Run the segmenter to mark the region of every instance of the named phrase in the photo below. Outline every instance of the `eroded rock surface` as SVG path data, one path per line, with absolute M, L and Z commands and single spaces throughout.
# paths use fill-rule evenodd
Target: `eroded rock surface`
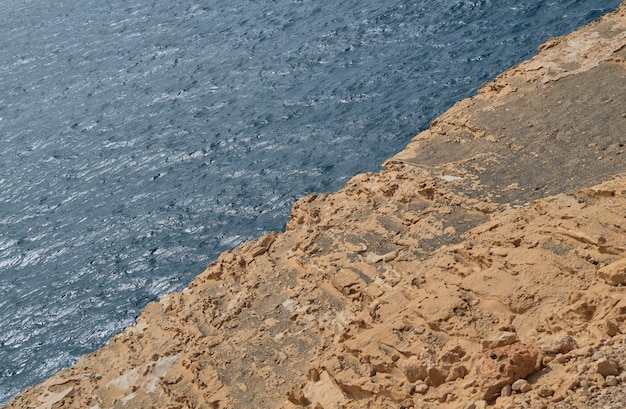
M 626 134 L 626 5 L 620 10 L 565 37 L 548 41 L 538 56 L 502 74 L 470 100 L 461 101 L 418 136 L 403 151 L 386 162 L 381 172 L 355 176 L 339 193 L 307 196 L 296 203 L 285 233 L 273 233 L 225 253 L 194 280 L 186 291 L 170 294 L 147 306 L 137 323 L 110 341 L 108 345 L 17 397 L 8 408 L 369 408 L 572 407 L 583 408 L 624 402 L 626 375 L 626 295 L 623 266 L 626 261 Z

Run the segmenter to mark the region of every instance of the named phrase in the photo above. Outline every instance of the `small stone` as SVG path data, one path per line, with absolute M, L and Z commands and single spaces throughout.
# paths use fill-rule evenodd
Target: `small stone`
M 525 379 L 520 379 L 518 380 L 517 380 L 511 385 L 512 391 L 519 392 L 521 388 L 522 383 L 527 382 Z
M 616 363 L 605 358 L 603 358 L 594 363 L 596 372 L 604 377 L 611 375 L 615 376 L 619 374 L 618 365 L 617 367 Z
M 508 397 L 511 396 L 512 392 L 512 390 L 511 385 L 505 385 L 502 389 L 500 395 L 500 396 L 504 397 Z
M 364 374 L 367 376 L 372 377 L 376 375 L 376 370 L 374 366 L 368 363 L 364 365 L 363 370 Z
M 517 334 L 514 332 L 504 331 L 499 334 L 495 339 L 489 340 L 482 340 L 482 346 L 483 350 L 486 350 L 504 346 L 513 344 L 513 343 L 517 342 Z
M 429 386 L 423 381 L 417 381 L 415 384 L 415 390 L 414 388 L 415 393 L 421 394 L 422 395 L 428 392 L 429 388 Z
M 455 380 L 464 378 L 468 373 L 468 372 L 467 368 L 463 365 L 456 365 L 451 368 L 449 373 L 446 379 L 446 382 L 451 382 Z
M 539 343 L 539 347 L 545 352 L 551 354 L 566 353 L 578 348 L 578 345 L 575 339 L 574 339 L 568 335 L 566 335 L 558 339 L 554 339 L 550 338 L 544 339 Z
M 436 400 L 440 403 L 446 403 L 449 393 L 450 392 L 443 391 L 439 391 L 436 396 Z
M 526 385 L 530 386 L 527 380 L 523 379 L 518 379 L 520 380 L 516 380 L 511 386 L 512 390 L 514 391 L 521 392 L 523 387 Z
M 605 380 L 607 386 L 615 386 L 618 384 L 618 380 L 615 376 L 611 375 L 610 375 L 606 377 Z
M 598 276 L 603 279 L 604 279 L 607 284 L 614 286 L 622 285 L 626 284 L 626 257 L 619 260 L 609 264 L 603 267 L 598 270 Z
M 545 398 L 550 397 L 554 395 L 554 391 L 552 388 L 548 387 L 542 387 L 538 389 L 537 394 L 540 396 Z
M 564 355 L 560 353 L 556 355 L 555 361 L 561 364 L 563 364 L 567 362 L 567 357 Z
M 402 370 L 406 377 L 409 382 L 414 382 L 419 380 L 423 380 L 427 377 L 426 367 L 423 362 L 419 360 L 416 356 L 412 356 L 403 362 L 401 366 Z
M 479 400 L 474 402 L 470 405 L 474 405 L 474 409 L 486 409 L 487 403 L 485 400 Z
M 622 372 L 619 376 L 619 378 L 620 382 L 625 383 L 626 383 L 626 371 Z
M 446 379 L 448 375 L 448 372 L 436 367 L 430 367 L 427 371 L 428 374 L 427 381 L 430 385 L 437 387 L 446 382 Z

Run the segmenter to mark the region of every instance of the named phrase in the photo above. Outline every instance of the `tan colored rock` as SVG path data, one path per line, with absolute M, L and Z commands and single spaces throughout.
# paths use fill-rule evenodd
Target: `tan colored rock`
M 512 389 L 511 385 L 506 384 L 502 389 L 500 393 L 500 396 L 504 397 L 508 397 L 511 396 L 512 393 Z
M 426 382 L 428 385 L 436 387 L 446 382 L 448 375 L 448 371 L 441 368 L 435 367 L 429 367 L 427 371 L 428 375 L 426 379 Z
M 619 384 L 617 377 L 613 376 L 614 375 L 610 375 L 606 377 L 605 380 L 607 386 L 615 386 Z
M 416 356 L 411 356 L 402 363 L 402 370 L 404 374 L 409 382 L 423 381 L 427 376 L 427 365 L 423 362 Z
M 544 386 L 537 389 L 537 394 L 540 396 L 544 398 L 547 398 L 553 396 L 555 392 L 551 387 Z
M 575 339 L 568 335 L 566 335 L 557 339 L 553 338 L 546 338 L 541 340 L 538 344 L 542 351 L 549 354 L 556 354 L 560 353 L 563 354 L 571 351 L 578 348 L 578 344 Z
M 506 384 L 513 384 L 516 380 L 524 378 L 540 370 L 541 368 L 541 351 L 536 345 L 520 342 L 514 344 L 488 350 L 483 353 L 482 362 L 478 372 L 478 376 L 484 400 L 489 400 L 496 396 Z
M 601 359 L 595 362 L 594 365 L 595 372 L 599 374 L 604 377 L 611 375 L 615 376 L 619 374 L 619 367 L 614 361 L 605 358 L 601 358 Z
M 603 267 L 598 270 L 598 277 L 604 280 L 608 284 L 613 286 L 622 285 L 626 284 L 626 258 L 621 258 L 623 259 L 618 260 Z
M 620 331 L 619 327 L 614 321 L 610 320 L 606 320 L 604 324 L 605 331 L 607 335 L 613 337 L 619 334 L 621 334 L 621 329 Z
M 482 341 L 482 346 L 483 350 L 485 350 L 499 347 L 509 345 L 514 343 L 518 340 L 516 332 L 510 332 L 504 331 L 506 332 L 500 332 L 495 339 L 485 340 Z
M 445 381 L 447 382 L 451 382 L 456 380 L 465 378 L 468 374 L 469 372 L 465 365 L 455 365 L 450 369 L 446 379 Z
M 423 381 L 417 381 L 415 384 L 415 392 L 422 395 L 429 391 L 429 386 Z
M 531 386 L 530 385 L 526 379 L 518 379 L 511 385 L 511 389 L 516 392 L 525 393 L 531 390 Z

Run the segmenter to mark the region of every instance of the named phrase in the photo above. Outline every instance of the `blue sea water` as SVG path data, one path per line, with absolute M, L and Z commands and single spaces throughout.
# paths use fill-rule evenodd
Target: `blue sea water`
M 168 292 L 182 289 L 221 252 L 269 231 L 283 229 L 294 201 L 307 193 L 337 190 L 355 173 L 375 170 L 438 115 L 502 71 L 534 54 L 540 42 L 570 31 L 618 7 L 620 0 L 475 0 L 333 0 L 177 0 L 0 0 L 0 317 L 0 404 L 98 347 L 135 320 L 143 306 Z

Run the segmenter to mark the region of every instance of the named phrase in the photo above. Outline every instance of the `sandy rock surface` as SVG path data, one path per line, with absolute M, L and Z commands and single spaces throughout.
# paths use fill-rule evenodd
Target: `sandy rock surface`
M 626 4 L 620 10 L 569 35 L 546 42 L 538 56 L 506 72 L 480 90 L 476 97 L 458 103 L 418 136 L 403 151 L 386 162 L 381 172 L 356 176 L 338 193 L 308 196 L 297 202 L 285 232 L 269 234 L 221 255 L 182 292 L 170 294 L 146 307 L 137 323 L 111 340 L 108 345 L 17 397 L 7 408 L 486 408 L 622 408 L 626 399 L 626 130 Z

